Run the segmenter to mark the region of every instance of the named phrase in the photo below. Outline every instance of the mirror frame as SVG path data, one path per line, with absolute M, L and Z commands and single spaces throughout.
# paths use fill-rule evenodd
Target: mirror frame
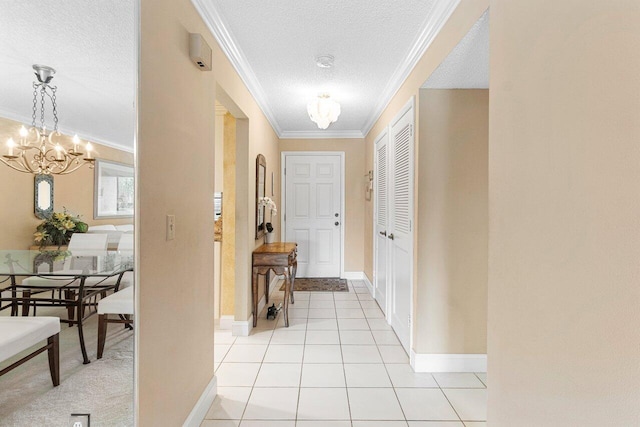
M 266 210 L 265 206 L 259 206 L 260 192 L 260 184 L 262 187 L 262 197 L 266 196 L 266 158 L 261 154 L 259 154 L 256 159 L 256 198 L 255 202 L 256 206 L 256 218 L 255 216 L 256 230 L 255 239 L 257 240 L 266 234 L 265 227 L 265 214 Z M 262 184 L 260 182 L 261 166 L 262 168 Z M 260 213 L 262 213 L 262 223 L 260 223 Z
M 34 182 L 34 210 L 35 216 L 39 219 L 47 219 L 51 217 L 54 211 L 54 184 L 52 175 L 43 174 L 39 174 L 35 175 Z M 49 204 L 48 208 L 43 208 L 39 203 L 40 196 L 42 195 L 40 192 L 40 184 L 44 182 L 49 183 L 48 199 L 49 197 Z M 47 197 L 46 192 L 43 197 Z

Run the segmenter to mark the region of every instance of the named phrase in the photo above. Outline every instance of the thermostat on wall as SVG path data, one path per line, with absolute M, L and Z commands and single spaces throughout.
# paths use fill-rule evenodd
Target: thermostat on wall
M 190 57 L 197 67 L 204 71 L 208 71 L 212 69 L 212 50 L 206 42 L 201 34 L 197 33 L 190 33 L 189 42 L 189 51 Z

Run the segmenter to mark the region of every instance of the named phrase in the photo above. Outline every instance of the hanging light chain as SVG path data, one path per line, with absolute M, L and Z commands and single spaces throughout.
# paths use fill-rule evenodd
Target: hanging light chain
M 33 99 L 32 120 L 32 127 L 36 127 L 36 122 L 37 102 L 37 89 L 39 85 L 37 83 L 33 82 L 33 90 L 34 88 L 33 95 Z

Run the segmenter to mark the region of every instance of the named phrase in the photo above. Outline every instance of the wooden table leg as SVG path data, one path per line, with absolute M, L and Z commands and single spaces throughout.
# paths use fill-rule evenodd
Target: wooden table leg
M 251 281 L 252 287 L 253 309 L 253 327 L 257 327 L 258 307 L 258 269 L 253 267 L 252 276 L 252 283 Z
M 294 289 L 295 279 L 297 271 L 297 259 L 293 264 L 291 268 L 292 270 L 292 274 L 290 275 L 291 287 L 291 291 L 290 298 L 292 305 L 294 302 Z
M 289 328 L 288 310 L 288 306 L 291 290 L 291 283 L 288 268 L 285 268 L 284 271 L 285 286 L 284 305 L 284 318 L 285 326 Z
M 270 282 L 271 270 L 270 270 L 266 273 L 265 280 L 265 302 L 268 307 L 269 299 L 269 286 Z

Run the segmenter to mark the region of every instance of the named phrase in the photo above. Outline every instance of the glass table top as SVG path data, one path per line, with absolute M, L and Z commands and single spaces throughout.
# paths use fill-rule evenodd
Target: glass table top
M 76 251 L 72 252 L 67 250 L 46 251 L 34 250 L 0 250 L 0 276 L 14 275 L 19 276 L 29 276 L 33 275 L 46 276 L 110 276 L 134 269 L 134 257 L 132 252 L 128 251 Z

